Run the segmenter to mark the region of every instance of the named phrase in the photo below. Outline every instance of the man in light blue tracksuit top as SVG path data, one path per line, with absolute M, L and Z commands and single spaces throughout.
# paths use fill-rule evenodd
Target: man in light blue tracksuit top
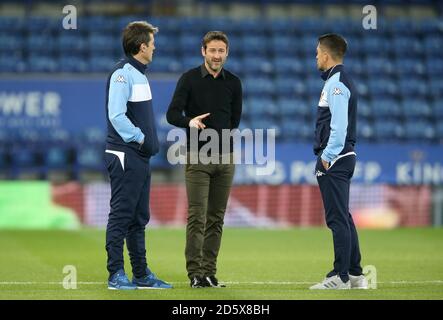
M 335 34 L 327 34 L 319 37 L 317 49 L 317 67 L 323 72 L 322 77 L 325 82 L 319 101 L 315 134 L 314 154 L 318 156 L 315 172 L 322 196 L 325 212 L 327 226 L 332 230 L 335 256 L 334 268 L 323 281 L 311 287 L 311 289 L 334 289 L 367 288 L 367 281 L 363 275 L 360 263 L 361 259 L 357 232 L 351 215 L 349 211 L 349 197 L 350 181 L 353 175 L 356 162 L 356 154 L 354 150 L 356 139 L 357 93 L 342 63 L 348 45 L 342 36 Z
M 157 278 L 147 266 L 145 243 L 145 227 L 149 220 L 149 194 L 151 178 L 151 174 L 149 162 L 151 157 L 157 153 L 159 148 L 152 102 L 152 96 L 148 80 L 145 74 L 147 64 L 151 62 L 154 49 L 154 34 L 159 30 L 143 20 L 130 23 L 124 30 L 122 42 L 126 58 L 118 63 L 111 73 L 107 83 L 106 105 L 107 125 L 108 131 L 105 158 L 111 185 L 111 193 L 110 210 L 106 233 L 107 267 L 109 273 L 108 288 L 115 290 L 150 289 L 165 289 L 173 287 Z M 133 272 L 133 281 L 129 281 L 124 270 L 123 249 L 125 239 Z

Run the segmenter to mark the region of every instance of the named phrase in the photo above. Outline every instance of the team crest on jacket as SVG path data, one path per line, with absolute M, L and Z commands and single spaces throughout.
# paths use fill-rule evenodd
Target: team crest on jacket
M 318 106 L 319 105 L 321 107 L 327 107 L 329 106 L 327 96 L 326 91 L 322 90 L 319 102 Z
M 115 82 L 126 83 L 126 82 L 125 78 L 121 75 L 118 75 L 116 79 L 115 78 Z
M 340 88 L 334 88 L 333 93 L 331 94 L 336 95 L 342 95 L 343 94 Z

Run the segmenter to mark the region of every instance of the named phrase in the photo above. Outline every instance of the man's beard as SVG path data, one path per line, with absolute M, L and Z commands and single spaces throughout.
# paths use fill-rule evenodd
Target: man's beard
M 222 60 L 218 62 L 221 65 L 218 67 L 214 67 L 214 62 L 213 62 L 210 60 L 206 60 L 207 64 L 210 68 L 212 71 L 216 72 L 220 70 L 223 66 L 223 60 Z

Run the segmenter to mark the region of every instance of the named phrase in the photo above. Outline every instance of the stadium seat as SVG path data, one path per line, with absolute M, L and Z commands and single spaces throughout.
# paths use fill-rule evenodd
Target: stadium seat
M 119 60 L 108 56 L 91 56 L 88 60 L 88 66 L 89 72 L 110 72 L 114 67 L 118 61 Z
M 58 63 L 58 71 L 61 72 L 84 72 L 88 71 L 89 66 L 86 60 L 83 58 L 76 56 L 63 56 L 59 58 Z
M 377 99 L 396 96 L 399 92 L 397 83 L 395 81 L 388 78 L 378 77 L 372 77 L 368 79 L 368 87 L 369 93 L 373 99 Z M 357 89 L 358 91 L 358 86 Z
M 402 115 L 402 111 L 400 105 L 400 104 L 397 100 L 391 99 L 385 98 L 387 99 L 373 99 L 371 102 L 371 110 L 373 118 L 382 119 L 398 119 Z
M 278 77 L 274 82 L 275 87 L 275 91 L 278 97 L 285 98 L 290 98 L 303 96 L 306 90 L 306 86 L 302 78 L 287 76 L 289 77 Z
M 358 121 L 357 130 L 357 141 L 359 141 L 361 139 L 366 142 L 368 142 L 372 140 L 374 136 L 374 131 L 373 127 L 370 123 L 370 122 L 364 120 L 360 120 Z
M 18 51 L 22 51 L 24 49 L 24 45 L 25 39 L 21 34 L 13 35 L 3 33 L 1 34 L 0 35 L 0 53 L 4 54 Z
M 86 52 L 88 48 L 88 44 L 86 40 L 82 35 L 78 34 L 73 35 L 71 34 L 61 34 L 56 40 L 56 46 L 58 51 L 62 54 L 84 53 Z
M 58 64 L 56 60 L 50 55 L 36 55 L 32 54 L 29 58 L 27 62 L 27 66 L 28 66 L 30 72 L 54 72 L 58 71 Z
M 275 72 L 278 75 L 285 76 L 293 74 L 304 74 L 305 70 L 305 67 L 303 66 L 303 62 L 296 58 L 295 57 L 291 58 L 277 57 L 272 62 Z
M 381 119 L 374 122 L 373 129 L 374 138 L 380 142 L 393 142 L 401 140 L 404 136 L 404 131 L 401 124 L 397 121 L 389 120 L 383 120 Z
M 285 140 L 293 142 L 298 141 L 307 141 L 311 142 L 314 138 L 313 126 L 305 121 L 294 119 L 288 119 L 282 122 L 281 130 L 282 134 L 281 135 Z
M 255 96 L 270 95 L 274 93 L 275 89 L 273 81 L 269 78 L 263 77 L 247 77 L 242 81 L 243 85 L 243 89 L 246 94 L 249 94 Z
M 268 49 L 269 40 L 264 36 L 258 36 L 246 35 L 248 36 L 243 36 L 242 39 L 241 47 L 243 54 L 248 56 L 251 55 L 256 55 L 266 56 Z
M 155 62 L 151 64 L 149 64 L 147 68 L 148 72 L 169 73 L 177 73 L 187 69 L 186 68 L 182 66 L 182 64 L 174 57 L 176 56 L 167 56 L 163 55 L 161 56 L 157 56 L 154 58 Z M 189 63 L 189 61 L 186 62 Z
M 429 141 L 435 138 L 435 131 L 434 127 L 431 122 L 425 121 L 423 120 L 419 121 L 415 120 L 411 120 L 406 122 L 405 127 L 404 134 L 405 132 L 405 138 L 412 142 L 420 142 L 424 140 L 428 140 Z
M 423 118 L 431 118 L 432 116 L 432 112 L 431 108 L 429 104 L 426 100 L 414 99 L 412 100 L 407 100 L 402 103 L 402 108 L 403 114 L 405 118 L 409 118 L 410 121 L 417 120 Z
M 405 77 L 399 80 L 399 89 L 403 97 L 410 97 L 415 98 L 420 97 L 424 97 L 429 94 L 429 89 L 426 84 L 426 82 L 419 78 L 407 77 Z
M 244 106 L 246 113 L 251 114 L 249 115 L 271 116 L 275 116 L 278 114 L 278 110 L 276 105 L 273 101 L 272 99 L 268 99 L 262 98 L 263 99 L 251 98 L 253 99 L 249 99 L 244 102 Z

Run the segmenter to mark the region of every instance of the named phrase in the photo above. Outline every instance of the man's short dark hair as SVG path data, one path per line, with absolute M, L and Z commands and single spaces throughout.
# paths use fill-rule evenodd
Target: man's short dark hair
M 229 47 L 229 43 L 227 35 L 224 32 L 220 31 L 209 31 L 204 37 L 202 41 L 202 46 L 206 51 L 207 44 L 212 41 L 215 40 L 223 41 L 226 45 L 227 49 Z
M 135 21 L 130 23 L 125 27 L 123 31 L 122 42 L 123 48 L 126 55 L 135 55 L 139 52 L 141 44 L 145 43 L 147 45 L 151 39 L 151 34 L 154 34 L 158 32 L 158 28 L 150 24 L 145 21 Z
M 338 34 L 330 33 L 322 35 L 318 38 L 318 40 L 319 44 L 328 51 L 333 58 L 337 60 L 341 60 L 344 58 L 347 48 L 347 42 L 344 37 Z

